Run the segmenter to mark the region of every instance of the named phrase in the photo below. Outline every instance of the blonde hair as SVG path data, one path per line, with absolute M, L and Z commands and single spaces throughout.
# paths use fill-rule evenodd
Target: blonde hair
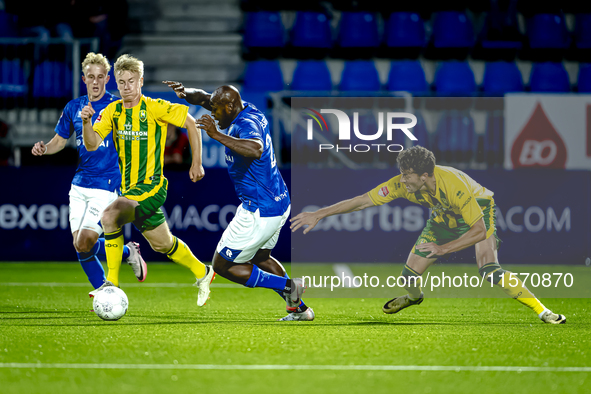
M 103 54 L 91 52 L 86 55 L 86 57 L 82 63 L 82 70 L 85 74 L 87 66 L 94 65 L 102 66 L 106 69 L 106 74 L 108 74 L 111 68 L 111 66 L 107 58 Z
M 143 77 L 144 71 L 144 63 L 140 60 L 128 54 L 124 54 L 119 57 L 115 63 L 114 67 L 115 77 L 121 72 L 128 71 L 132 73 L 137 73 L 141 79 Z

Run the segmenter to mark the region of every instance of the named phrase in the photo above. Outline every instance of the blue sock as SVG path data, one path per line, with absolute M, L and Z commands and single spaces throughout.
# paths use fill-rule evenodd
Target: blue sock
M 106 279 L 104 270 L 96 254 L 99 247 L 99 243 L 97 242 L 91 251 L 87 253 L 77 253 L 79 260 L 90 282 L 95 289 L 101 286 Z
M 256 265 L 252 265 L 253 269 L 250 277 L 246 283 L 245 286 L 250 288 L 259 287 L 272 289 L 278 292 L 283 292 L 286 286 L 287 278 L 268 273 L 259 269 Z
M 99 259 L 102 260 L 106 260 L 106 255 L 105 248 L 104 243 L 105 245 L 105 239 L 103 238 L 99 238 L 97 242 L 99 244 L 99 248 L 96 254 Z M 130 253 L 128 246 L 125 245 L 123 249 L 122 261 L 124 261 L 129 257 Z
M 278 294 L 279 294 L 281 298 L 285 300 L 285 295 L 284 297 L 283 291 L 275 290 L 274 291 Z M 305 309 L 306 306 L 302 299 L 299 306 L 299 308 Z M 287 273 L 285 273 L 284 278 L 289 279 L 289 277 Z

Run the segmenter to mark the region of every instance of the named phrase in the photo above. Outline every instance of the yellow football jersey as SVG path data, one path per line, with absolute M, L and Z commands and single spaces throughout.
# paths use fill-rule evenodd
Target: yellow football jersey
M 188 106 L 171 103 L 165 100 L 151 98 L 142 95 L 139 103 L 132 108 L 124 108 L 122 100 L 114 101 L 106 107 L 93 125 L 93 129 L 104 139 L 113 131 L 112 138 L 119 155 L 119 165 L 122 176 L 121 190 L 123 194 L 138 184 L 144 184 L 153 185 L 157 189 L 164 184 L 164 177 L 162 172 L 168 122 L 180 128 L 184 126 L 188 112 Z M 138 200 L 143 200 L 141 196 Z
M 435 165 L 434 174 L 436 182 L 436 191 L 435 196 L 424 190 L 413 193 L 409 193 L 400 181 L 401 175 L 392 178 L 368 192 L 369 197 L 375 205 L 381 205 L 389 202 L 397 198 L 404 198 L 410 201 L 432 209 L 431 218 L 435 222 L 443 224 L 452 229 L 464 224 L 471 226 L 484 216 L 482 208 L 494 203 L 493 197 L 494 193 L 479 184 L 462 171 L 450 167 Z

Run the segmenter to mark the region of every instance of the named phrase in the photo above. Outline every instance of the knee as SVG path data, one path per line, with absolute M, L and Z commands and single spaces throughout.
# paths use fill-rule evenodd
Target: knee
M 86 253 L 90 252 L 96 243 L 98 237 L 89 236 L 87 235 L 81 234 L 74 243 L 74 245 L 78 253 Z
M 117 208 L 113 206 L 115 204 L 111 204 L 113 205 L 110 205 L 103 211 L 101 219 L 102 224 L 108 226 L 115 226 L 117 221 L 118 213 L 118 212 Z

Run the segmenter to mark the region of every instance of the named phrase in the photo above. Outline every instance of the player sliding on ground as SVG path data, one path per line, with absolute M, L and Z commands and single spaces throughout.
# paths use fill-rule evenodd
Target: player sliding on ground
M 304 234 L 312 230 L 321 219 L 328 216 L 361 210 L 369 207 L 382 205 L 398 198 L 404 198 L 432 209 L 431 216 L 410 253 L 401 275 L 405 277 L 408 294 L 388 301 L 383 307 L 383 311 L 389 314 L 396 313 L 407 307 L 420 304 L 424 296 L 420 286 L 420 277 L 438 257 L 461 250 L 474 245 L 479 274 L 503 289 L 506 294 L 533 310 L 544 323 L 561 324 L 566 322 L 566 318 L 547 309 L 525 286 L 520 279 L 500 267 L 497 252 L 500 242 L 496 234 L 495 218 L 495 206 L 492 192 L 479 184 L 466 174 L 454 168 L 436 165 L 434 154 L 420 145 L 401 152 L 397 159 L 401 174 L 376 187 L 367 193 L 351 199 L 342 201 L 314 212 L 301 213 L 291 220 L 291 228 L 294 232 L 307 224 Z
M 90 52 L 82 63 L 82 79 L 87 88 L 88 94 L 72 100 L 66 105 L 55 129 L 56 135 L 46 144 L 42 141 L 36 143 L 32 150 L 32 154 L 38 156 L 55 154 L 63 149 L 71 135 L 75 134 L 76 138 L 79 162 L 69 194 L 70 202 L 70 211 L 69 220 L 75 247 L 81 265 L 94 289 L 98 289 L 105 281 L 105 273 L 98 257 L 105 258 L 105 239 L 98 237 L 104 232 L 99 222 L 104 209 L 117 198 L 121 180 L 115 145 L 110 141 L 100 144 L 99 148 L 93 152 L 87 151 L 83 144 L 81 111 L 90 101 L 97 112 L 93 117 L 93 121 L 105 107 L 118 98 L 106 91 L 106 85 L 110 78 L 108 74 L 111 67 L 105 56 Z M 123 249 L 122 259 L 131 265 L 138 281 L 143 282 L 147 274 L 147 267 L 139 252 L 139 244 L 130 241 Z M 94 296 L 94 291 L 90 291 L 90 296 Z
M 202 90 L 185 88 L 180 82 L 163 81 L 174 90 L 178 97 L 186 99 L 189 103 L 201 106 L 211 111 L 212 116 L 206 115 L 197 120 L 197 126 L 206 131 L 209 136 L 225 146 L 226 163 L 237 194 L 242 203 L 238 208 L 235 216 L 224 232 L 213 257 L 213 265 L 216 272 L 227 279 L 251 288 L 260 287 L 272 289 L 286 301 L 288 314 L 279 321 L 313 320 L 315 316 L 313 311 L 300 299 L 305 289 L 300 278 L 290 279 L 282 265 L 270 255 L 277 242 L 280 231 L 289 216 L 291 207 L 289 193 L 282 177 L 277 167 L 268 122 L 265 116 L 254 105 L 242 101 L 239 91 L 231 86 L 221 86 L 211 94 Z M 219 132 L 215 120 L 221 129 L 228 129 L 227 134 Z
M 167 127 L 168 123 L 187 129 L 191 145 L 193 157 L 189 173 L 191 181 L 195 182 L 203 178 L 204 172 L 201 162 L 201 135 L 196 128 L 194 118 L 188 114 L 188 106 L 150 98 L 142 95 L 144 65 L 142 61 L 128 55 L 121 55 L 114 65 L 114 75 L 122 99 L 110 103 L 99 116 L 93 127 L 91 119 L 95 112 L 90 103 L 82 109 L 84 144 L 89 151 L 96 150 L 104 139 L 112 133 L 109 143 L 115 143 L 119 156 L 119 164 L 122 176 L 121 185 L 121 196 L 106 208 L 101 219 L 105 232 L 108 271 L 107 280 L 102 286 L 119 286 L 119 271 L 122 259 L 123 241 L 122 225 L 132 222 L 139 229 L 155 251 L 166 254 L 171 260 L 190 269 L 196 278 L 199 289 L 197 302 L 198 306 L 204 305 L 209 295 L 209 286 L 215 274 L 211 267 L 207 267 L 196 258 L 185 243 L 171 234 L 161 207 L 166 199 L 168 182 L 162 172 Z

